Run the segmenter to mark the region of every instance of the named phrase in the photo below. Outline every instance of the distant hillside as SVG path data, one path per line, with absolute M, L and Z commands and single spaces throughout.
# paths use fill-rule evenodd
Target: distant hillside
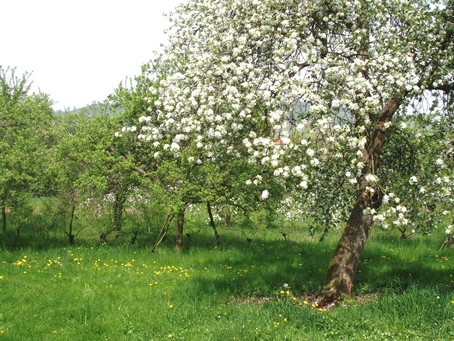
M 103 113 L 109 115 L 107 116 L 115 115 L 122 112 L 124 110 L 121 108 L 114 108 L 110 103 L 102 102 L 92 102 L 94 103 L 82 107 L 70 109 L 68 108 L 64 110 L 58 110 L 54 111 L 54 115 L 62 115 L 74 113 L 82 112 L 89 116 L 91 116 L 97 113 Z

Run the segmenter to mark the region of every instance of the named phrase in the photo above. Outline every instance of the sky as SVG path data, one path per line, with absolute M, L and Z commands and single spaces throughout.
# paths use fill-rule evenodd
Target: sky
M 30 79 L 33 83 L 32 91 L 41 91 L 48 94 L 54 103 L 53 108 L 59 110 L 78 108 L 97 101 L 104 101 L 124 79 L 140 74 L 141 66 L 153 58 L 153 51 L 159 51 L 166 38 L 164 32 L 168 23 L 162 12 L 168 12 L 186 0 L 0 0 L 0 67 L 16 67 L 16 76 L 27 72 L 31 73 Z

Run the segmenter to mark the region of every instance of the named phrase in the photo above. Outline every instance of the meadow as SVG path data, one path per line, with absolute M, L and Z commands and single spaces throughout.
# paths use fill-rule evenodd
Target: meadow
M 185 253 L 175 254 L 172 235 L 152 254 L 153 235 L 142 234 L 135 245 L 119 241 L 106 244 L 79 239 L 75 246 L 66 246 L 61 243 L 33 244 L 1 248 L 0 253 L 0 340 L 316 340 L 454 340 L 454 249 L 439 250 L 443 239 L 443 230 L 431 236 L 414 235 L 402 241 L 397 232 L 374 231 L 365 249 L 355 282 L 355 298 L 327 312 L 311 304 L 307 296 L 316 292 L 321 284 L 338 235 L 332 232 L 322 243 L 311 239 L 305 230 L 290 230 L 286 241 L 276 229 L 267 229 L 255 234 L 247 242 L 243 230 L 220 228 L 223 244 L 216 247 L 212 233 L 207 227 L 186 240 Z

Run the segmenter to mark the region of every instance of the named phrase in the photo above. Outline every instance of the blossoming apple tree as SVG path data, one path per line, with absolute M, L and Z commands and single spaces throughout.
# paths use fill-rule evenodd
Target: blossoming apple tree
M 438 205 L 453 205 L 448 196 L 452 193 L 452 132 L 453 42 L 452 1 L 406 0 L 371 1 L 239 0 L 207 1 L 192 0 L 178 7 L 170 17 L 169 42 L 164 54 L 167 75 L 157 90 L 159 99 L 152 104 L 158 109 L 145 119 L 144 138 L 154 145 L 156 152 L 167 151 L 188 163 L 224 163 L 239 159 L 247 160 L 250 164 L 274 168 L 273 176 L 293 184 L 293 192 L 299 194 L 306 213 L 325 217 L 325 224 L 343 220 L 347 223 L 328 268 L 326 278 L 318 295 L 320 305 L 329 304 L 345 296 L 350 297 L 357 265 L 374 221 L 384 226 L 405 226 L 411 224 L 409 212 L 426 211 Z M 273 195 L 267 190 L 261 189 L 264 200 Z M 182 145 L 194 146 L 181 154 Z M 259 182 L 252 176 L 245 185 Z M 432 153 L 427 146 L 437 146 Z
M 133 108 L 134 115 L 126 114 L 125 127 L 115 134 L 120 138 L 116 142 L 135 143 L 134 152 L 136 165 L 142 175 L 148 178 L 159 195 L 153 195 L 168 214 L 155 248 L 167 230 L 169 223 L 175 217 L 177 221 L 176 242 L 176 250 L 180 253 L 183 249 L 183 233 L 186 209 L 194 204 L 203 204 L 207 207 L 210 223 L 214 231 L 217 243 L 221 242 L 213 217 L 213 209 L 218 210 L 222 207 L 232 207 L 237 211 L 250 212 L 256 210 L 261 206 L 269 206 L 277 201 L 281 194 L 280 185 L 270 176 L 272 172 L 270 165 L 250 165 L 239 152 L 233 157 L 226 158 L 221 151 L 214 148 L 208 151 L 200 152 L 201 140 L 182 139 L 183 135 L 175 133 L 171 127 L 159 125 L 164 122 L 155 109 L 161 105 L 158 92 L 172 67 L 169 62 L 158 58 L 151 63 L 144 65 L 142 75 L 136 79 L 135 88 L 121 89 L 122 99 L 120 105 L 118 93 L 111 98 L 123 108 Z M 139 113 L 143 114 L 142 105 L 145 97 L 149 102 L 150 115 L 138 117 Z M 263 192 L 257 192 L 257 188 L 261 188 Z M 269 193 L 274 194 L 268 199 Z

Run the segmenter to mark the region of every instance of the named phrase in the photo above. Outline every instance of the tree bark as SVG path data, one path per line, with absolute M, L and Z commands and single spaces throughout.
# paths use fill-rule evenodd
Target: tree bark
M 186 207 L 184 207 L 179 211 L 178 216 L 177 224 L 176 239 L 176 252 L 178 253 L 182 253 L 183 251 L 183 232 L 185 215 L 185 211 Z
M 222 242 L 219 234 L 216 227 L 212 213 L 211 206 L 212 205 L 208 202 L 207 201 L 207 205 L 208 215 L 209 213 L 210 224 L 214 232 L 216 240 L 216 244 L 218 245 L 222 244 Z
M 372 216 L 363 214 L 364 209 L 368 207 L 368 203 L 360 198 L 365 196 L 360 194 L 360 197 L 352 210 L 346 227 L 334 253 L 334 255 L 329 265 L 326 275 L 325 280 L 319 295 L 322 299 L 321 305 L 329 304 L 345 297 L 352 298 L 352 289 L 357 267 L 371 228 L 373 221 Z

